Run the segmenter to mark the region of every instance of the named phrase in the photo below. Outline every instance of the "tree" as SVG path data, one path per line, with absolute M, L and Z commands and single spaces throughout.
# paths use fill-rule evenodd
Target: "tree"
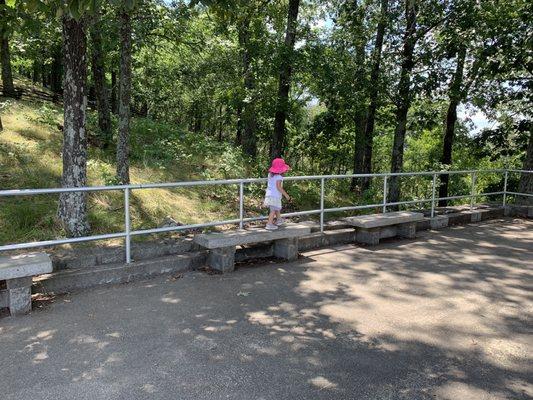
M 282 48 L 280 62 L 279 81 L 277 103 L 275 115 L 274 128 L 271 145 L 270 156 L 272 158 L 280 157 L 284 152 L 286 128 L 286 123 L 289 101 L 290 82 L 291 78 L 294 47 L 296 36 L 297 21 L 299 8 L 300 0 L 289 0 L 286 31 L 284 44 Z
M 355 1 L 344 3 L 341 13 L 341 21 L 343 17 L 349 20 L 345 24 L 346 28 L 350 32 L 351 40 L 355 54 L 354 59 L 355 68 L 353 78 L 354 83 L 353 87 L 354 93 L 357 93 L 359 99 L 354 102 L 352 115 L 355 132 L 355 138 L 353 146 L 353 172 L 357 174 L 363 172 L 363 166 L 365 150 L 365 110 L 367 91 L 366 64 L 365 66 L 366 56 L 365 48 L 367 44 L 367 37 L 364 26 L 366 10 L 366 5 Z M 357 181 L 354 177 L 351 182 L 351 191 L 355 190 Z
M 235 109 L 237 121 L 235 143 L 241 146 L 245 154 L 255 158 L 257 151 L 257 114 L 256 105 L 257 101 L 256 86 L 256 71 L 254 67 L 254 61 L 258 57 L 259 35 L 264 28 L 264 10 L 269 2 L 257 0 L 240 0 L 229 2 L 223 0 L 207 1 L 203 0 L 205 4 L 209 4 L 217 17 L 217 21 L 225 34 L 231 37 L 230 27 L 234 26 L 237 32 L 237 40 L 239 52 L 242 90 L 238 90 L 238 97 Z
M 529 173 L 523 172 L 521 175 L 519 185 L 519 192 L 528 194 L 531 196 L 519 196 L 517 200 L 518 203 L 530 206 L 533 206 L 533 197 L 530 195 L 533 195 L 533 173 Z M 530 129 L 529 139 L 526 154 L 522 168 L 525 171 L 533 171 L 533 130 Z
M 111 110 L 114 114 L 118 114 L 117 85 L 117 73 L 114 67 L 112 67 L 111 74 L 111 87 L 110 102 L 110 106 Z
M 109 98 L 109 92 L 106 81 L 104 59 L 102 44 L 102 38 L 101 33 L 102 27 L 100 14 L 99 12 L 94 15 L 93 23 L 90 30 L 90 34 L 92 47 L 92 58 L 91 63 L 95 90 L 98 115 L 98 123 L 103 139 L 102 147 L 106 148 L 110 145 L 112 137 Z
M 242 123 L 239 127 L 243 130 L 236 135 L 240 137 L 240 142 L 245 153 L 252 157 L 255 157 L 257 150 L 256 135 L 255 137 L 256 125 L 255 102 L 254 96 L 255 80 L 252 68 L 252 52 L 250 42 L 251 31 L 250 26 L 250 16 L 242 20 L 238 27 L 238 39 L 242 61 L 242 73 L 244 84 L 244 94 L 245 98 L 239 106 L 240 110 L 239 120 L 242 118 Z
M 457 56 L 456 69 L 450 85 L 449 94 L 449 101 L 444 128 L 441 163 L 448 166 L 452 164 L 452 152 L 455 135 L 455 127 L 457 119 L 457 108 L 464 95 L 463 80 L 463 76 L 466 54 L 466 46 L 460 45 Z M 448 196 L 449 174 L 444 174 L 440 176 L 439 198 L 444 198 Z M 444 207 L 447 205 L 447 200 L 443 199 L 439 201 L 439 206 Z
M 400 79 L 398 87 L 398 95 L 396 111 L 396 126 L 394 134 L 394 138 L 391 161 L 391 172 L 396 173 L 402 171 L 403 163 L 404 145 L 407 126 L 407 115 L 411 102 L 411 75 L 414 65 L 413 55 L 417 39 L 416 32 L 416 21 L 418 9 L 417 4 L 417 0 L 405 0 L 405 15 L 406 25 L 403 38 L 403 46 Z M 389 180 L 389 202 L 398 202 L 400 197 L 400 188 L 398 176 L 392 176 Z
M 133 5 L 122 4 L 118 11 L 120 46 L 120 63 L 119 86 L 119 112 L 118 133 L 116 157 L 116 163 L 117 177 L 120 183 L 125 184 L 130 184 L 129 165 L 129 147 L 130 125 L 131 111 L 130 107 L 131 97 L 131 80 L 132 68 L 131 51 L 132 39 L 131 12 Z
M 57 45 L 52 48 L 52 61 L 50 67 L 50 88 L 54 95 L 57 100 L 62 92 L 62 77 L 64 73 L 63 68 L 62 57 L 62 49 L 61 45 Z
M 380 10 L 380 14 L 378 22 L 375 42 L 372 57 L 372 66 L 370 78 L 369 97 L 369 104 L 366 116 L 365 135 L 364 143 L 365 149 L 363 167 L 363 173 L 368 174 L 372 172 L 372 163 L 373 141 L 376 113 L 378 106 L 378 101 L 381 61 L 381 56 L 385 31 L 389 17 L 388 12 L 388 8 L 389 0 L 381 0 Z M 370 178 L 363 178 L 363 190 L 368 189 L 370 182 Z
M 62 187 L 81 187 L 87 185 L 87 147 L 86 114 L 87 99 L 86 94 L 87 61 L 86 42 L 86 16 L 80 16 L 76 20 L 68 12 L 62 17 L 63 35 L 64 75 L 63 79 L 64 95 L 63 93 L 64 119 L 63 131 L 64 137 L 62 154 L 63 158 Z M 68 234 L 75 237 L 86 235 L 89 231 L 89 224 L 87 220 L 87 192 L 66 192 L 60 194 L 58 215 L 62 222 Z
M 6 0 L 0 0 L 0 61 L 2 65 L 1 75 L 2 77 L 3 95 L 7 97 L 16 97 L 16 93 L 13 81 L 9 43 L 9 38 L 11 33 L 9 25 L 12 20 L 12 10 L 6 4 Z

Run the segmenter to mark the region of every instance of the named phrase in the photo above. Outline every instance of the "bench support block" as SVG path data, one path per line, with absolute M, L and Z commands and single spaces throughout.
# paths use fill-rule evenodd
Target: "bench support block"
M 236 246 L 232 246 L 230 247 L 225 247 L 213 249 L 209 250 L 208 261 L 207 259 L 208 266 L 223 273 L 228 272 L 234 271 L 235 258 Z
M 448 227 L 449 223 L 449 217 L 447 216 L 436 216 L 430 219 L 430 228 L 433 230 L 437 230 Z
M 405 238 L 412 239 L 416 237 L 416 222 L 412 222 L 410 223 L 406 223 L 398 225 L 397 231 L 397 235 L 402 238 Z
M 471 222 L 480 222 L 481 220 L 481 216 L 482 216 L 480 211 L 475 211 L 471 213 Z
M 18 315 L 25 314 L 31 311 L 31 293 L 32 277 L 27 277 L 17 278 L 6 280 L 7 292 L 7 304 L 11 315 Z
M 356 232 L 356 240 L 357 242 L 369 245 L 378 245 L 380 238 L 380 228 L 372 228 L 368 229 L 362 228 L 358 228 Z
M 295 261 L 298 257 L 298 237 L 283 239 L 274 241 L 274 257 L 281 258 L 290 261 Z

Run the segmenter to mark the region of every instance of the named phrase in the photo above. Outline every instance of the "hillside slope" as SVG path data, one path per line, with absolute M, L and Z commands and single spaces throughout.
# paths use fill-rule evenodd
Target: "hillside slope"
M 61 130 L 62 112 L 60 107 L 48 101 L 34 98 L 30 100 L 7 100 L 2 115 L 4 130 L 0 134 L 0 189 L 60 187 L 62 166 L 61 157 L 62 134 Z M 242 161 L 232 149 L 225 145 L 191 137 L 173 127 L 147 120 L 135 119 L 132 124 L 131 182 L 138 183 L 235 177 L 245 173 Z M 131 207 L 131 216 L 134 229 L 159 226 L 170 218 L 181 223 L 194 223 L 236 216 L 238 188 L 209 187 L 190 190 L 137 190 L 132 192 Z M 64 233 L 56 218 L 57 194 L 21 197 L 0 198 L 0 244 L 64 237 Z M 90 222 L 93 234 L 123 231 L 123 192 L 96 192 L 89 195 Z M 88 168 L 88 185 L 104 185 L 113 184 L 115 171 L 113 148 L 106 152 L 90 145 Z M 91 112 L 88 118 L 90 142 L 94 140 L 97 130 L 95 126 L 96 117 Z

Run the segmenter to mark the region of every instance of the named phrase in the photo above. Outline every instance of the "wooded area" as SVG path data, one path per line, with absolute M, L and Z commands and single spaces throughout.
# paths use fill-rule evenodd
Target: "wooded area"
M 16 78 L 26 79 L 53 92 L 55 101 L 64 105 L 62 186 L 73 187 L 87 185 L 88 148 L 92 146 L 116 155 L 116 183 L 130 183 L 130 165 L 137 155 L 132 155 L 131 124 L 134 117 L 172 125 L 192 136 L 238 147 L 246 166 L 244 174 L 263 175 L 272 157 L 284 156 L 296 173 L 328 174 L 503 167 L 533 169 L 533 128 L 532 119 L 533 67 L 532 2 L 525 0 L 427 0 L 178 0 L 67 0 L 0 0 L 0 52 L 4 98 L 20 98 Z M 81 236 L 89 232 L 86 195 L 82 193 L 63 193 L 58 213 L 68 235 Z M 172 150 L 184 137 L 170 132 L 155 137 L 159 159 L 181 157 Z M 468 117 L 468 110 L 486 115 L 493 123 L 477 130 Z M 350 190 L 361 195 L 371 190 L 371 179 L 353 179 Z M 400 179 L 391 178 L 389 188 L 389 202 L 399 201 L 402 196 Z M 524 174 L 518 184 L 521 192 L 533 193 L 533 176 Z M 447 197 L 451 187 L 447 175 L 440 180 L 439 197 Z M 89 110 L 97 111 L 97 129 L 87 130 Z M 149 128 L 143 135 L 153 135 Z

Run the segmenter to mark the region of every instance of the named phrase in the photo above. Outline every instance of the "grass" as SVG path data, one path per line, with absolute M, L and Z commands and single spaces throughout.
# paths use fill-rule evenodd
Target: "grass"
M 231 145 L 218 143 L 208 138 L 199 138 L 176 127 L 144 119 L 134 119 L 132 123 L 130 176 L 132 183 L 167 182 L 184 180 L 225 179 L 258 175 Z M 58 106 L 43 100 L 10 101 L 2 116 L 5 131 L 0 134 L 0 188 L 8 189 L 60 187 L 62 166 L 61 156 L 62 136 L 62 109 Z M 132 229 L 145 229 L 159 226 L 170 218 L 182 224 L 191 224 L 217 220 L 238 218 L 238 186 L 207 186 L 191 188 L 132 190 L 130 202 Z M 67 237 L 56 216 L 58 195 L 40 195 L 38 196 L 0 198 L 0 244 L 6 244 Z M 92 234 L 119 232 L 124 230 L 123 193 L 112 191 L 89 193 L 88 198 L 89 220 Z M 104 151 L 91 145 L 87 169 L 89 185 L 107 185 L 115 183 L 114 150 Z M 287 183 L 287 188 L 297 201 L 287 205 L 288 211 L 319 209 L 319 181 Z M 245 204 L 246 216 L 257 216 L 262 214 L 263 185 L 250 185 L 245 188 Z M 326 206 L 340 206 L 354 203 L 351 195 L 341 196 L 335 188 L 340 185 L 333 184 L 328 189 L 325 201 Z M 97 136 L 96 116 L 90 112 L 88 127 L 90 137 Z
M 131 128 L 130 178 L 132 183 L 143 183 L 219 179 L 260 176 L 267 161 L 248 162 L 231 144 L 218 142 L 211 137 L 200 136 L 176 126 L 141 118 L 133 118 Z M 62 108 L 47 99 L 46 89 L 37 88 L 38 96 L 24 96 L 22 100 L 3 100 L 2 117 L 4 131 L 0 132 L 0 189 L 61 187 Z M 157 227 L 170 218 L 183 224 L 191 224 L 217 220 L 238 218 L 238 187 L 217 185 L 190 188 L 133 190 L 130 199 L 132 229 L 144 229 Z M 56 216 L 58 195 L 39 195 L 23 197 L 0 197 L 0 244 L 27 242 L 67 237 Z M 115 191 L 92 192 L 88 196 L 89 221 L 92 235 L 124 231 L 123 193 Z M 367 204 L 379 204 L 382 200 L 382 179 L 375 178 L 370 189 L 362 195 L 349 192 L 349 179 L 327 180 L 325 193 L 325 208 Z M 88 185 L 109 185 L 115 183 L 114 149 L 104 151 L 91 144 L 87 163 Z M 320 180 L 310 181 L 286 182 L 286 189 L 295 200 L 284 207 L 287 212 L 320 209 Z M 402 198 L 407 199 L 431 198 L 431 177 L 413 178 L 402 178 Z M 262 201 L 264 185 L 252 184 L 245 187 L 245 217 L 263 215 Z M 468 177 L 452 176 L 452 193 L 468 192 L 470 187 Z M 98 142 L 98 131 L 95 112 L 88 112 L 89 143 Z M 380 212 L 380 207 L 346 213 L 327 213 L 325 218 L 330 219 L 353 214 Z M 484 187 L 498 181 L 499 177 L 485 177 Z M 24 93 L 35 93 L 35 89 L 23 81 Z M 136 236 L 134 240 L 145 240 L 146 236 Z M 306 171 L 292 171 L 297 175 L 303 175 Z
M 0 188 L 7 189 L 60 187 L 62 166 L 61 156 L 62 132 L 58 127 L 62 122 L 62 110 L 57 106 L 45 101 L 26 100 L 18 101 L 10 100 L 2 115 L 4 130 L 0 134 Z M 238 199 L 238 187 L 234 188 L 232 196 L 228 188 L 218 187 L 187 189 L 156 189 L 132 191 L 131 206 L 131 216 L 134 229 L 156 227 L 169 217 L 184 224 L 237 217 L 237 203 L 230 198 Z M 149 122 L 136 120 L 132 125 L 132 163 L 130 173 L 132 183 L 141 183 L 199 179 L 206 178 L 201 172 L 209 170 L 213 176 L 208 178 L 227 177 L 215 167 L 225 164 L 220 158 L 225 153 L 219 149 L 209 149 L 207 154 L 198 151 L 195 156 L 158 160 L 146 153 L 157 154 L 163 152 L 156 133 L 145 130 Z M 5 244 L 65 237 L 65 233 L 56 217 L 58 195 L 39 195 L 33 196 L 0 198 L 0 243 Z M 88 196 L 89 219 L 93 234 L 116 232 L 124 230 L 123 192 L 93 192 Z M 105 185 L 113 183 L 115 168 L 113 150 L 107 152 L 91 147 L 89 152 L 88 171 L 88 185 Z M 160 130 L 168 135 L 167 126 L 151 123 L 151 131 Z M 92 134 L 97 130 L 89 124 Z M 195 158 L 203 158 L 201 163 Z

